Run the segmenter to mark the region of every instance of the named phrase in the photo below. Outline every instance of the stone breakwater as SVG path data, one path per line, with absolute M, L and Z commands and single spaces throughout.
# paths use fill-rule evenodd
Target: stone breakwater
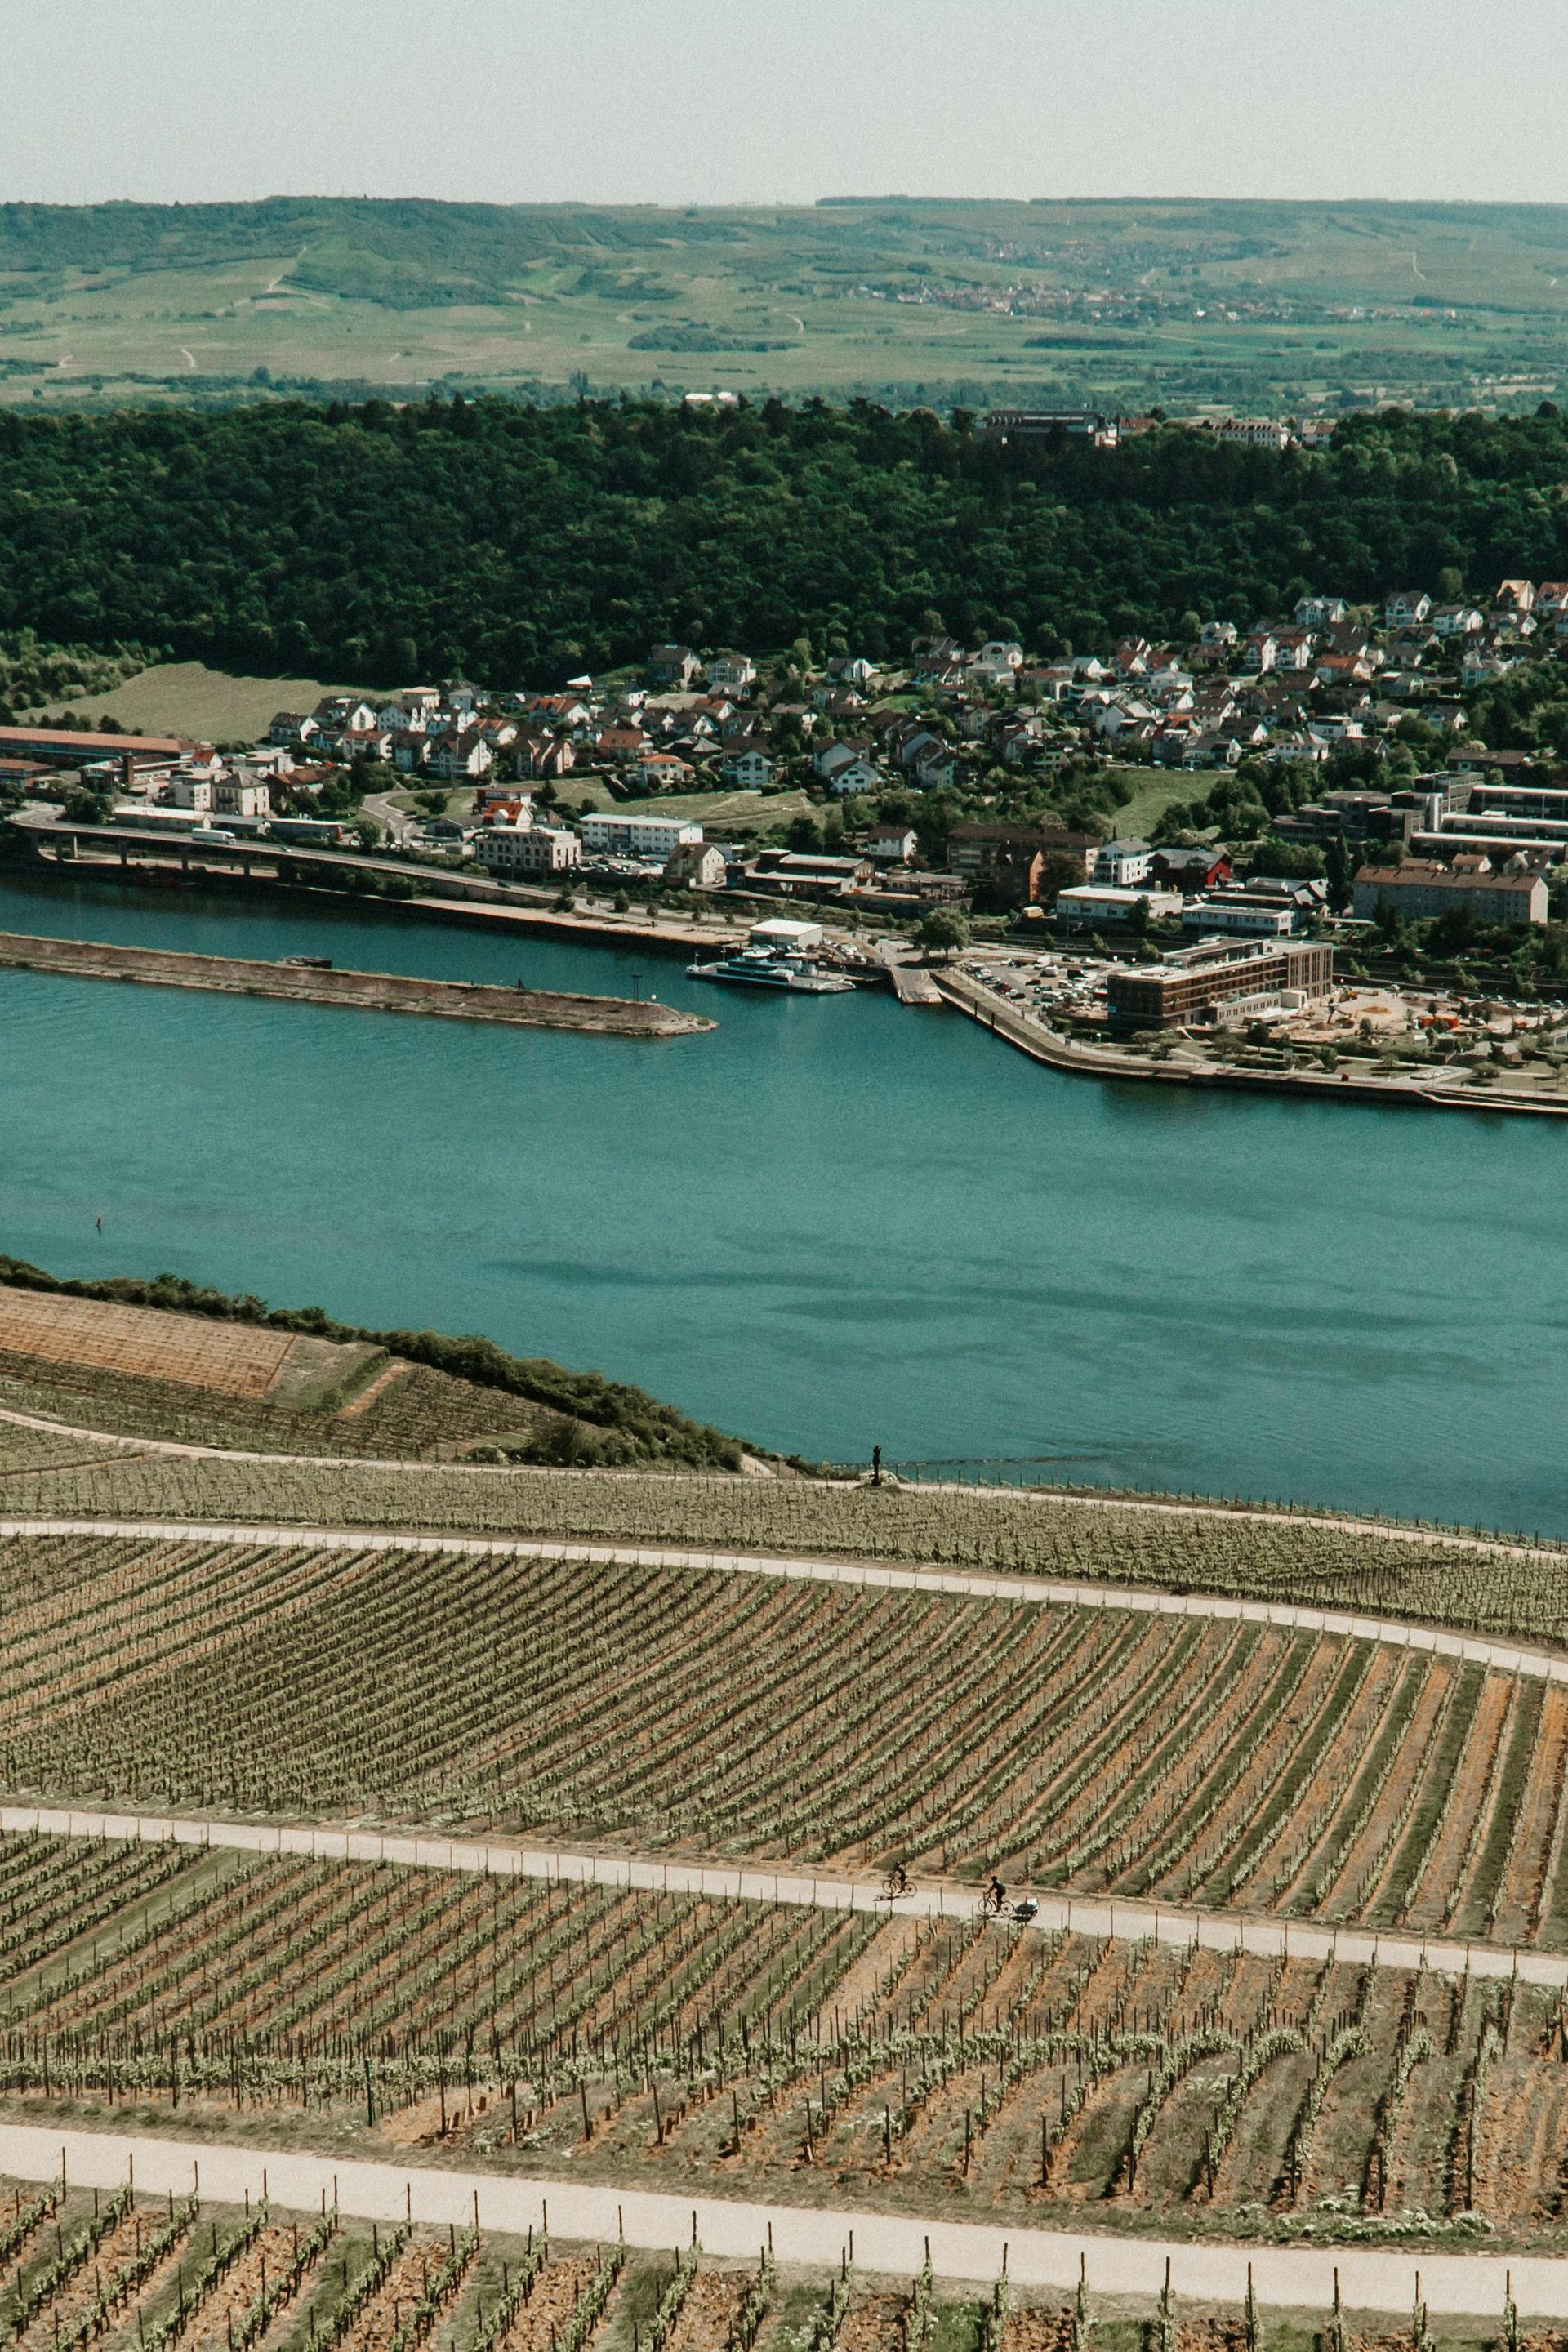
M 691 1034 L 715 1027 L 713 1021 L 658 1003 L 635 1003 L 618 998 L 446 981 L 0 932 L 0 967 L 69 977 L 117 981 L 376 1011 L 652 1039 Z

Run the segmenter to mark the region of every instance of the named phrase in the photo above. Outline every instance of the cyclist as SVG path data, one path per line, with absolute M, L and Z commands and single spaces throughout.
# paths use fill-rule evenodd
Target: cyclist
M 910 1884 L 906 1869 L 900 1862 L 893 1865 L 883 1884 L 882 1898 L 890 1902 L 910 1892 Z
M 1005 1906 L 1006 1886 L 994 1874 L 990 1880 L 986 1892 L 985 1904 L 987 1909 L 999 1916 Z

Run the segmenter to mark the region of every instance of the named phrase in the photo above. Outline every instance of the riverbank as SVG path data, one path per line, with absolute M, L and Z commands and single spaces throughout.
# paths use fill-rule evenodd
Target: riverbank
M 130 887 L 47 866 L 0 877 L 0 929 L 271 961 L 303 952 L 374 971 L 660 999 L 721 1021 L 698 1051 L 619 1052 L 566 1033 L 454 1022 L 370 1021 L 223 994 L 144 987 L 59 987 L 47 975 L 1 974 L 0 1077 L 7 1112 L 0 1202 L 14 1253 L 79 1278 L 176 1265 L 214 1287 L 294 1301 L 326 1298 L 363 1327 L 488 1330 L 514 1353 L 598 1366 L 787 1454 L 972 1463 L 997 1475 L 1125 1489 L 1296 1496 L 1342 1507 L 1568 1533 L 1555 1305 L 1564 1275 L 1560 1146 L 1542 1122 L 1310 1114 L 1311 1097 L 1074 1080 L 995 1042 L 977 1022 L 900 1006 L 890 989 L 822 999 L 763 990 L 721 994 L 628 940 L 616 951 L 563 932 L 525 939 L 510 924 L 410 920 L 404 906 L 299 892 Z M 1415 1248 L 1415 1209 L 1437 1190 L 1446 1206 L 1443 1247 Z
M 994 1034 L 1041 1064 L 1068 1075 L 1170 1087 L 1303 1097 L 1342 1103 L 1510 1114 L 1558 1119 L 1568 1118 L 1568 1101 L 1499 1086 L 1474 1087 L 1466 1076 L 1440 1072 L 1431 1076 L 1314 1069 L 1259 1070 L 1216 1063 L 1179 1063 L 1115 1047 L 1078 1045 L 998 1001 L 991 992 L 959 972 L 941 971 L 933 976 L 942 999 Z
M 715 1027 L 713 1021 L 662 1003 L 433 979 L 58 939 L 0 932 L 0 968 L 68 977 L 123 982 L 350 1008 L 652 1039 L 696 1034 Z

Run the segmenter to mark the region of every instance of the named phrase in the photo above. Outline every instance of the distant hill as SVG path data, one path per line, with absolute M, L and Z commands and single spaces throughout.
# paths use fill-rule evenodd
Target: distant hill
M 276 386 L 417 391 L 437 381 L 555 397 L 583 387 L 820 391 L 939 404 L 1025 396 L 1193 407 L 1367 406 L 1385 398 L 1516 408 L 1563 389 L 1563 329 L 1568 307 L 1568 206 L 1180 202 L 1029 204 L 847 199 L 807 207 L 731 209 L 460 205 L 416 200 L 278 198 L 258 203 L 195 205 L 0 206 L 0 398 L 58 401 L 267 398 Z

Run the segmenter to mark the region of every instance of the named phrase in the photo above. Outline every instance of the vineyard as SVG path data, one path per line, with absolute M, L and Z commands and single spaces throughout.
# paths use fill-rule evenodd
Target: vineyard
M 1037 1885 L 1568 1949 L 1568 1687 L 1402 1646 L 1276 1625 L 686 1570 L 441 1554 L 53 1537 L 0 1543 L 0 1624 L 9 1667 L 0 1704 L 5 1783 L 15 1792 L 287 1817 L 359 1815 L 655 1848 L 868 1865 L 895 1860 L 966 1877 L 992 1868 Z
M 251 1327 L 163 1314 L 132 1306 L 51 1296 L 0 1285 L 0 1349 L 8 1355 L 39 1359 L 51 1364 L 99 1368 L 133 1378 L 138 1376 L 194 1387 L 211 1395 L 258 1400 L 276 1385 L 294 1344 L 290 1335 Z
M 21 2352 L 80 2352 L 102 2340 L 146 2352 L 588 2352 L 622 2332 L 675 2352 L 749 2352 L 774 2301 L 771 2263 L 743 2271 L 708 2263 L 695 2248 L 665 2258 L 629 2258 L 625 2247 L 558 2248 L 543 2237 L 512 2240 L 422 2227 L 341 2221 L 336 2211 L 289 2216 L 263 2203 L 237 2211 L 189 2199 L 139 2200 L 129 2185 L 111 2194 L 74 2191 L 59 2182 L 0 2189 L 0 2327 Z M 830 2294 L 818 2287 L 806 2292 L 814 2314 L 826 2311 Z M 665 2319 L 641 2330 L 633 2315 L 647 2305 Z
M 1267 2237 L 1331 2233 L 1551 2241 L 1568 2195 L 1568 2018 L 1561 1994 L 1522 1983 L 997 1928 L 971 1918 L 922 1922 L 356 1865 L 195 1853 L 147 1882 L 124 1883 L 125 1858 L 60 1842 L 14 1839 L 0 1849 L 0 1911 L 9 1922 L 50 1912 L 10 1965 L 0 2031 L 0 2097 L 13 2115 L 110 2114 L 130 2128 L 180 2117 L 213 2129 L 265 2116 L 268 2137 L 413 2147 L 549 2178 L 558 2169 L 815 2203 L 828 2196 L 928 2210 L 943 2201 L 1027 2221 L 1163 2219 Z M 91 1932 L 73 1935 L 64 1909 L 85 1897 L 83 1858 L 106 1879 Z
M 529 1401 L 459 1380 L 434 1369 L 308 1338 L 294 1338 L 275 1387 L 254 1394 L 217 1389 L 202 1395 L 168 1370 L 161 1377 L 112 1365 L 39 1360 L 0 1346 L 0 1406 L 66 1423 L 123 1435 L 265 1452 L 413 1460 L 458 1454 L 477 1444 L 527 1444 L 558 1426 L 563 1417 Z M 271 1346 L 279 1335 L 224 1324 L 196 1324 L 201 1331 L 237 1332 Z M 13 1459 L 8 1440 L 0 1448 L 0 1463 Z M 79 1441 L 68 1458 L 80 1462 L 85 1450 Z M 163 1325 L 196 1319 L 153 1316 Z M 143 1309 L 99 1310 L 137 1315 Z
M 8 1513 L 31 1517 L 136 1517 L 539 1536 L 731 1551 L 929 1562 L 972 1570 L 1258 1598 L 1403 1617 L 1568 1648 L 1568 1554 L 1545 1548 L 1500 1564 L 1479 1549 L 1272 1518 L 1159 1512 L 1033 1496 L 1022 1490 L 830 1485 L 820 1481 L 675 1475 L 403 1466 L 384 1462 L 256 1463 L 139 1455 L 52 1439 L 62 1450 L 40 1457 L 37 1433 L 0 1424 L 0 1496 Z M 375 1404 L 363 1417 L 330 1423 L 344 1452 L 378 1442 Z M 414 1410 L 420 1393 L 410 1380 L 385 1392 L 384 1411 Z M 516 1424 L 527 1410 L 517 1399 L 480 1391 Z

